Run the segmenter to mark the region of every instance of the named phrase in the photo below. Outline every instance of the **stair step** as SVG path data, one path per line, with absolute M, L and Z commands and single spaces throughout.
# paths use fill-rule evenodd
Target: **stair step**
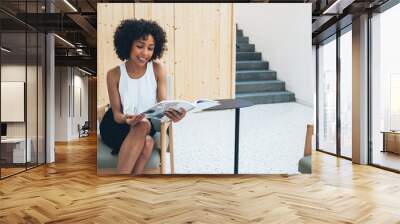
M 236 23 L 236 98 L 248 100 L 256 104 L 265 104 L 276 103 L 291 102 L 295 101 L 295 94 L 291 92 L 285 91 L 285 82 L 275 79 L 277 78 L 276 71 L 269 70 L 269 65 L 268 61 L 263 61 L 262 56 L 260 52 L 255 52 L 255 45 L 249 43 L 249 37 L 244 36 L 243 30 L 239 29 Z
M 261 81 L 242 81 L 236 82 L 236 93 L 255 92 L 281 91 L 285 91 L 285 82 L 278 80 L 263 80 Z
M 251 61 L 236 61 L 236 71 L 247 70 L 268 70 L 269 66 L 269 63 L 266 61 L 253 61 L 249 60 Z
M 243 36 L 238 37 L 236 39 L 236 43 L 240 44 L 241 43 L 245 43 L 249 44 L 249 37 Z
M 295 94 L 287 91 L 277 91 L 275 92 L 266 92 L 246 93 L 240 93 L 236 94 L 236 98 L 239 99 L 243 99 L 248 100 L 256 104 L 265 104 L 274 103 L 291 102 L 295 101 Z
M 260 60 L 262 59 L 261 54 L 260 52 L 237 52 L 236 55 L 236 59 L 237 61 L 252 60 Z
M 237 37 L 242 36 L 243 36 L 243 30 L 239 29 L 236 30 L 236 35 Z
M 236 71 L 236 81 L 247 81 L 272 80 L 276 80 L 277 74 L 276 76 L 276 71 L 268 70 L 244 70 L 240 71 Z
M 236 44 L 236 51 L 239 52 L 255 52 L 255 46 L 254 44 L 242 43 L 238 43 L 240 44 Z

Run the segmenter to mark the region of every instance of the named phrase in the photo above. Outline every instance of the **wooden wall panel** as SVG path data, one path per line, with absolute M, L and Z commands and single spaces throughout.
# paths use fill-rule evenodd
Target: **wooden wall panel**
M 228 22 L 232 23 L 231 24 L 230 28 L 231 36 L 230 34 L 231 41 L 227 46 L 227 47 L 231 46 L 230 55 L 231 53 L 231 58 L 230 62 L 231 66 L 230 67 L 231 71 L 230 82 L 226 82 L 230 84 L 229 88 L 231 89 L 230 97 L 231 95 L 232 97 L 230 98 L 235 98 L 236 86 L 236 18 L 235 7 L 230 7 L 230 9 L 227 9 L 231 11 L 229 16 L 230 18 Z
M 98 90 L 103 90 L 101 91 L 97 91 L 97 97 L 98 105 L 99 105 L 108 101 L 106 93 L 107 89 L 106 82 L 106 78 L 105 59 L 106 55 L 105 55 L 107 44 L 105 41 L 105 37 L 107 34 L 105 31 L 107 26 L 104 19 L 107 15 L 105 12 L 107 8 L 107 4 L 97 4 L 97 33 L 98 31 L 97 38 L 97 80 L 98 80 L 97 84 Z M 101 16 L 98 15 L 103 15 Z
M 178 99 L 183 99 L 185 91 L 184 92 L 185 82 L 191 82 L 189 73 L 185 75 L 185 64 L 192 64 L 189 56 L 185 58 L 185 62 L 182 60 L 184 59 L 178 56 L 184 54 L 190 49 L 190 45 L 186 47 L 176 47 L 175 50 L 174 65 L 175 63 L 174 78 L 174 97 Z M 184 20 L 186 19 L 184 13 L 182 4 L 174 4 L 174 15 L 175 43 L 177 43 L 181 46 L 185 46 L 187 40 L 185 36 L 185 32 L 182 28 Z M 185 10 L 189 10 L 190 5 L 189 4 Z M 189 19 L 187 20 L 192 20 L 191 16 Z
M 174 4 L 152 4 L 152 20 L 156 21 L 165 30 L 167 37 L 167 43 L 166 45 L 167 49 L 164 53 L 162 60 L 164 64 L 169 75 L 173 75 L 175 70 L 175 60 L 174 62 L 175 54 L 175 50 L 174 46 L 175 40 L 175 23 L 174 16 L 170 16 L 174 14 Z
M 167 35 L 167 50 L 164 54 L 162 60 L 166 66 L 168 74 L 174 76 L 173 94 L 175 99 L 194 100 L 200 98 L 216 99 L 221 98 L 234 98 L 235 70 L 235 37 L 233 4 L 229 3 L 202 4 L 194 3 L 190 4 L 184 3 L 165 4 L 147 3 L 98 3 L 98 10 L 98 77 L 98 105 L 103 105 L 109 102 L 106 85 L 106 72 L 113 67 L 122 63 L 114 53 L 113 36 L 115 29 L 123 19 L 138 18 L 155 20 L 163 27 Z
M 152 20 L 152 3 L 141 3 L 139 4 L 134 4 L 134 17 L 138 19 L 148 19 Z

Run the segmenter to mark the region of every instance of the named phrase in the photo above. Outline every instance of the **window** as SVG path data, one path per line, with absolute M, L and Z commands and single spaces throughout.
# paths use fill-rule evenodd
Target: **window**
M 400 19 L 400 4 L 399 4 L 379 14 L 375 14 L 371 19 L 372 59 L 371 88 L 371 109 L 370 113 L 371 127 L 372 149 L 370 153 L 370 157 L 372 164 L 396 170 L 400 170 L 400 132 L 396 133 L 391 131 L 400 131 L 400 65 L 399 61 L 400 43 L 400 33 L 398 27 Z
M 390 87 L 390 129 L 393 130 L 400 130 L 400 73 L 398 74 L 391 74 Z
M 319 46 L 318 50 L 319 76 L 318 81 L 319 97 L 318 110 L 319 122 L 318 133 L 319 149 L 328 152 L 332 153 L 336 153 L 336 40 L 334 39 L 324 44 Z
M 352 158 L 352 38 L 351 25 L 348 31 L 343 33 L 340 37 L 340 123 L 340 155 L 345 157 Z
M 15 102 L 10 101 L 7 106 L 3 100 L 0 108 L 1 114 L 6 115 L 1 118 L 2 130 L 2 139 L 0 147 L 0 178 L 4 178 L 11 175 L 18 173 L 45 163 L 45 60 L 46 56 L 45 51 L 45 34 L 10 15 L 0 12 L 0 25 L 0 42 L 1 50 L 0 65 L 1 73 L 0 77 L 2 98 L 7 95 L 14 95 Z M 39 13 L 43 12 L 44 1 L 36 1 L 32 2 L 20 1 L 9 1 L 5 2 L 1 1 L 0 6 L 8 6 L 16 10 L 16 16 L 25 16 L 26 12 L 31 13 Z M 17 109 L 12 111 L 10 105 Z

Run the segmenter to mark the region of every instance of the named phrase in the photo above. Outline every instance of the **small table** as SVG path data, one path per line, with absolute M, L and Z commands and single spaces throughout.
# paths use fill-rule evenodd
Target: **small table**
M 253 105 L 255 104 L 251 102 L 246 100 L 240 99 L 222 99 L 218 100 L 217 101 L 221 104 L 207 109 L 203 111 L 222 110 L 231 109 L 235 109 L 235 141 L 234 162 L 234 174 L 238 174 L 238 169 L 239 169 L 238 165 L 239 161 L 239 134 L 240 114 L 240 108 L 248 107 Z

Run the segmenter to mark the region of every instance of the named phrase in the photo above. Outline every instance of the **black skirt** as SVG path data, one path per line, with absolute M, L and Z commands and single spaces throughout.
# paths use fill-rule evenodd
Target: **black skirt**
M 121 146 L 125 138 L 128 134 L 131 127 L 127 124 L 120 124 L 116 122 L 115 121 L 113 115 L 112 109 L 110 107 L 106 113 L 105 113 L 103 118 L 100 124 L 100 132 L 101 138 L 104 143 L 105 144 L 112 149 L 112 154 L 114 155 L 118 154 Z M 149 135 L 154 136 L 156 132 L 150 118 L 151 129 Z

